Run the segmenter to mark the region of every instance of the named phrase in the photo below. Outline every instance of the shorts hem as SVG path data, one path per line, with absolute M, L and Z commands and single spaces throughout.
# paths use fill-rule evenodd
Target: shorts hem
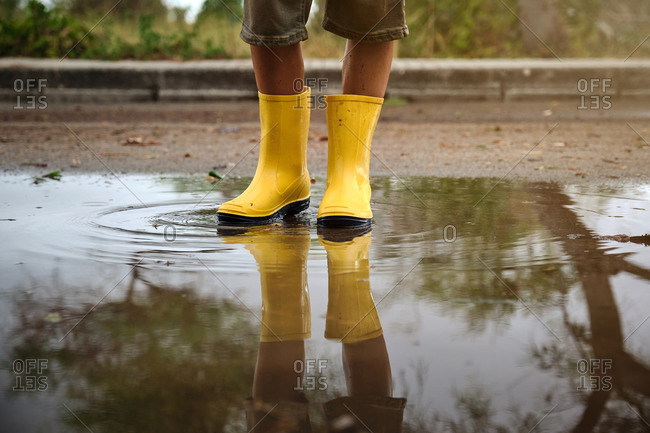
M 351 31 L 337 24 L 330 19 L 325 17 L 322 23 L 323 29 L 344 38 L 358 41 L 361 40 L 368 42 L 384 42 L 402 39 L 409 35 L 409 31 L 407 25 L 374 31 L 369 32 L 364 34 Z
M 308 32 L 306 28 L 301 29 L 286 36 L 261 36 L 242 28 L 240 34 L 240 38 L 246 43 L 250 45 L 263 46 L 288 46 L 308 39 Z

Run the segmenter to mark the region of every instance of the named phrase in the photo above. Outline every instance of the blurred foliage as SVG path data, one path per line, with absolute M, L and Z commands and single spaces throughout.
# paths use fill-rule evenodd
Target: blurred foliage
M 7 20 L 12 19 L 17 11 L 19 11 L 20 0 L 3 0 L 0 3 L 0 16 L 5 18 L 2 19 Z
M 87 306 L 72 303 L 57 307 L 57 316 L 65 319 L 53 323 L 47 321 L 47 314 L 53 306 L 26 299 L 18 302 L 21 323 L 13 335 L 15 343 L 8 359 L 47 359 L 49 363 L 47 378 L 49 389 L 62 392 L 76 413 L 93 432 L 189 432 L 226 431 L 229 425 L 241 422 L 244 416 L 241 402 L 250 394 L 257 348 L 259 327 L 248 320 L 248 312 L 237 303 L 198 296 L 195 288 L 181 288 L 158 285 L 149 281 L 147 270 L 135 268 L 129 286 L 121 296 L 104 302 L 86 316 Z M 63 412 L 63 420 L 74 432 L 79 420 Z M 72 325 L 83 317 L 84 321 L 66 336 Z M 17 393 L 8 393 L 9 398 L 17 398 Z
M 122 59 L 204 59 L 249 57 L 248 47 L 238 38 L 243 7 L 241 0 L 205 0 L 194 22 L 186 21 L 187 9 L 179 7 L 168 7 L 163 0 L 135 0 L 115 5 L 114 1 L 55 0 L 52 6 L 45 6 L 38 1 L 3 0 L 0 4 L 0 56 L 60 57 L 73 47 L 67 58 Z M 531 32 L 517 17 L 523 11 L 522 4 L 537 0 L 503 0 L 488 2 L 477 0 L 408 0 L 406 10 L 410 35 L 395 46 L 398 57 L 449 57 L 472 58 L 551 56 L 551 52 L 540 42 L 534 49 L 526 48 L 521 40 Z M 650 18 L 650 3 L 646 0 L 570 0 L 554 2 L 547 0 L 554 10 L 548 16 L 537 19 L 526 18 L 527 24 L 561 57 L 618 57 L 632 53 L 637 58 L 649 57 L 650 44 L 641 44 L 647 35 L 647 23 Z M 323 30 L 320 25 L 324 12 L 321 1 L 314 1 L 309 27 L 310 38 L 303 46 L 306 57 L 338 57 L 343 53 L 344 39 Z M 545 19 L 552 24 L 551 30 L 536 30 L 538 23 Z
M 150 14 L 156 16 L 164 16 L 168 13 L 168 9 L 162 0 L 128 0 L 128 2 L 118 3 L 114 0 L 94 0 L 91 2 L 84 0 L 58 0 L 55 4 L 61 9 L 76 17 L 85 17 L 100 18 L 110 11 L 110 14 L 121 19 L 132 19 L 142 14 Z
M 0 21 L 0 56 L 18 56 L 22 55 L 36 57 L 56 57 L 61 56 L 83 38 L 87 30 L 77 19 L 63 14 L 61 10 L 56 8 L 49 10 L 42 4 L 34 0 L 30 0 L 22 10 L 14 9 L 8 12 L 11 18 Z M 86 36 L 83 45 L 79 44 L 77 54 L 82 54 L 86 47 L 95 43 L 97 36 L 91 33 Z
M 117 8 L 96 27 L 99 18 L 92 11 L 99 8 L 88 9 L 82 4 L 71 2 L 68 9 L 64 1 L 49 9 L 37 0 L 29 0 L 23 8 L 2 6 L 7 8 L 6 19 L 0 20 L 0 56 L 58 57 L 114 60 L 123 59 L 174 59 L 183 60 L 201 58 L 223 58 L 228 55 L 223 47 L 228 45 L 221 39 L 198 34 L 201 25 L 191 26 L 185 22 L 185 9 L 175 8 L 169 11 L 155 7 L 159 2 L 144 1 L 136 4 L 141 6 L 120 12 Z M 210 25 L 216 28 L 224 27 L 221 22 L 216 27 L 213 20 Z M 148 12 L 137 12 L 139 7 Z
M 238 17 L 242 17 L 243 13 L 243 3 L 239 0 L 205 0 L 197 18 L 199 22 L 207 18 L 216 16 L 222 18 L 226 18 L 237 25 L 240 25 Z
M 410 31 L 410 35 L 400 48 L 400 57 L 423 57 L 446 56 L 452 53 L 454 57 L 510 57 L 520 53 L 519 24 L 516 17 L 509 12 L 499 1 L 487 2 L 480 0 L 439 0 L 434 2 L 426 0 L 409 0 L 407 7 L 407 21 Z M 516 9 L 516 0 L 507 0 L 509 7 Z

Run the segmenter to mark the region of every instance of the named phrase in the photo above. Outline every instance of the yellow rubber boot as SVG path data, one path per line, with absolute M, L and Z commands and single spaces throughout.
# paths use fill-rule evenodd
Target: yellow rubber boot
M 373 298 L 371 293 L 369 279 L 369 262 L 370 232 L 349 241 L 341 242 L 328 241 L 319 236 L 319 240 L 327 252 L 328 270 L 328 305 L 327 309 L 325 337 L 329 339 L 337 339 L 344 343 L 354 343 L 378 337 L 383 333 Z
M 242 244 L 250 251 L 258 265 L 260 276 L 262 300 L 261 331 L 260 342 L 277 342 L 295 340 L 305 340 L 311 336 L 311 327 L 310 304 L 306 265 L 310 242 L 310 235 L 308 229 L 281 229 L 257 228 L 240 235 L 224 237 L 224 242 L 230 244 Z
M 326 110 L 329 140 L 328 147 L 328 164 L 326 190 L 319 209 L 317 224 L 328 227 L 369 225 L 372 220 L 372 212 L 370 207 L 371 189 L 369 181 L 369 167 L 371 142 L 384 98 L 355 95 L 333 95 L 326 98 Z
M 218 219 L 220 223 L 242 224 L 264 224 L 286 215 L 298 213 L 308 208 L 310 193 L 310 179 L 306 162 L 306 152 L 310 115 L 310 88 L 298 95 L 268 95 L 259 93 L 259 105 L 261 125 L 261 138 L 258 163 L 254 178 L 246 190 L 236 198 L 221 205 L 218 210 Z

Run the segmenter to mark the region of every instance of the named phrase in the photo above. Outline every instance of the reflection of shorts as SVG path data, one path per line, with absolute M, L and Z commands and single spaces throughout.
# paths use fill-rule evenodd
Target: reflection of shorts
M 322 25 L 324 29 L 347 39 L 375 42 L 389 41 L 403 38 L 409 34 L 405 19 L 405 0 L 325 0 L 325 13 Z M 306 25 L 311 7 L 312 0 L 244 0 L 244 13 L 241 37 L 246 43 L 254 45 L 281 46 L 289 45 L 308 39 Z

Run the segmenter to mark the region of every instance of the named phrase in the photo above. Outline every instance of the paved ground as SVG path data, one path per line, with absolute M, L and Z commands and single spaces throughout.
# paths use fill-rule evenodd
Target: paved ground
M 650 156 L 650 107 L 644 99 L 612 100 L 611 110 L 579 110 L 580 100 L 576 99 L 538 100 L 531 102 L 442 102 L 386 103 L 371 149 L 376 156 L 372 162 L 373 174 L 421 175 L 465 177 L 488 176 L 550 181 L 607 183 L 630 182 L 648 183 Z M 134 172 L 207 174 L 211 169 L 237 176 L 252 176 L 256 163 L 258 131 L 256 101 L 199 103 L 151 103 L 116 105 L 48 105 L 47 109 L 20 110 L 9 104 L 0 105 L 0 169 L 5 172 L 23 171 L 31 175 L 60 169 L 64 172 Z M 310 171 L 318 181 L 324 180 L 327 156 L 327 132 L 323 110 L 313 110 L 308 154 Z M 141 140 L 143 145 L 125 145 L 130 138 Z

